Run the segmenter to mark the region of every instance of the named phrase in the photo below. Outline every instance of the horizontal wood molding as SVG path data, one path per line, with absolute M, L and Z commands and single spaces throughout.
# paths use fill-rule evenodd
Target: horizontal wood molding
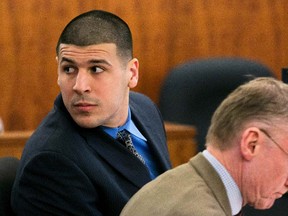
M 173 167 L 186 163 L 189 159 L 197 153 L 197 146 L 194 138 L 196 134 L 196 131 L 194 127 L 184 125 L 168 123 L 169 122 L 165 123 L 165 127 L 167 134 L 167 138 L 168 148 L 170 155 L 171 160 Z M 0 135 L 0 157 L 11 156 L 15 157 L 20 158 L 26 142 L 29 139 L 33 132 L 32 129 L 28 131 L 7 131 L 1 134 Z

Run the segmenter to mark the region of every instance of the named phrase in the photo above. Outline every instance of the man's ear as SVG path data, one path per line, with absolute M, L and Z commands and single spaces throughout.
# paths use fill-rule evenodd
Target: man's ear
M 127 70 L 129 70 L 129 81 L 128 86 L 129 88 L 133 88 L 137 86 L 139 77 L 139 63 L 138 59 L 134 58 L 128 62 Z
M 251 160 L 252 158 L 258 154 L 260 147 L 261 139 L 260 135 L 260 131 L 258 128 L 254 127 L 250 127 L 250 128 L 245 129 L 243 133 L 242 134 L 240 147 L 242 156 L 247 160 Z

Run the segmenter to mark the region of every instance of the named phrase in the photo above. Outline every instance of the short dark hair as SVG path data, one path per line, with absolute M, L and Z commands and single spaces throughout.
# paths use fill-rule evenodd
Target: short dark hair
M 71 20 L 66 26 L 60 36 L 56 48 L 56 54 L 59 55 L 59 47 L 61 43 L 67 44 L 71 44 L 79 46 L 85 46 L 103 43 L 115 43 L 117 50 L 117 54 L 120 56 L 126 57 L 131 59 L 133 54 L 132 35 L 129 27 L 126 22 L 119 17 L 111 13 L 105 11 L 97 10 L 94 10 L 87 12 L 80 15 Z

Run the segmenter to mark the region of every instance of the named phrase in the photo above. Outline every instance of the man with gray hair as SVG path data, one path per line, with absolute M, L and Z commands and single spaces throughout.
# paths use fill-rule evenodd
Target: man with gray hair
M 213 216 L 224 216 L 238 215 L 244 205 L 248 204 L 257 209 L 267 209 L 271 207 L 276 199 L 282 197 L 288 189 L 288 86 L 282 82 L 273 78 L 257 78 L 237 88 L 222 102 L 213 115 L 206 139 L 206 150 L 196 155 L 187 163 L 164 173 L 154 180 L 146 185 L 134 195 L 122 211 L 121 216 L 145 216 L 149 215 L 166 216 Z

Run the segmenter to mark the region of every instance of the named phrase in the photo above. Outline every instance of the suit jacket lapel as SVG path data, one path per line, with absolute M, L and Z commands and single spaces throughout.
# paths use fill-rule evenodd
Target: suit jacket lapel
M 139 188 L 151 180 L 149 172 L 145 165 L 138 159 L 134 155 L 126 153 L 128 151 L 124 146 L 104 132 L 101 128 L 94 128 L 96 129 L 87 130 L 83 132 L 84 136 L 86 139 L 88 144 L 108 163 L 113 167 L 126 178 Z
M 158 160 L 159 167 L 161 172 L 163 172 L 171 168 L 171 164 L 168 157 L 167 157 L 169 154 L 167 146 L 167 140 L 162 138 L 167 136 L 165 135 L 167 134 L 161 134 L 161 131 L 154 130 L 156 129 L 150 127 L 154 124 L 155 124 L 148 114 L 148 116 L 147 117 L 147 112 L 141 112 L 140 114 L 138 111 L 136 116 L 135 113 L 136 111 L 133 103 L 130 103 L 132 118 L 137 127 L 147 140 L 147 142 L 152 151 L 155 155 L 155 156 Z M 163 124 L 163 131 L 165 131 L 164 126 Z
M 192 160 L 190 160 L 194 168 L 198 171 L 199 175 L 203 177 L 204 178 L 207 184 L 212 191 L 215 197 L 227 215 L 231 215 L 231 209 L 228 197 L 226 191 L 225 187 L 219 176 L 212 166 L 210 164 L 200 152 L 199 154 L 195 156 Z

